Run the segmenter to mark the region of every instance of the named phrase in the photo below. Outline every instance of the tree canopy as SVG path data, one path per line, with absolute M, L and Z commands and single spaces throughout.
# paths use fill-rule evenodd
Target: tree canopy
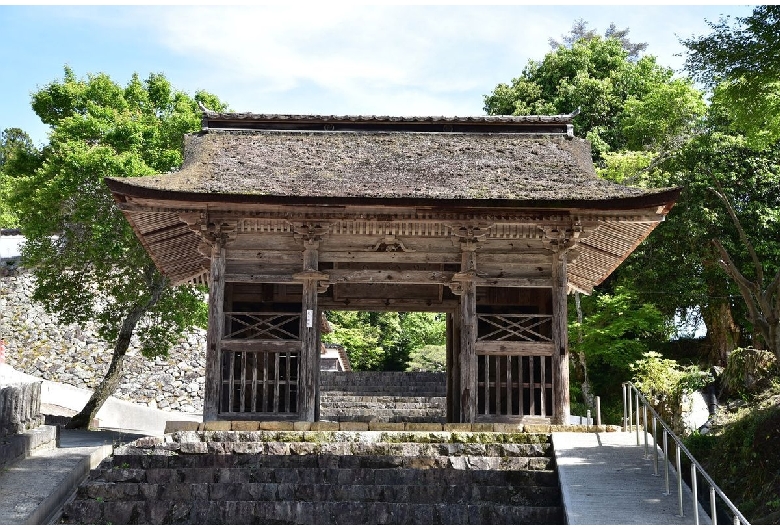
M 704 113 L 705 107 L 701 93 L 694 88 L 690 80 L 675 78 L 671 69 L 659 66 L 653 56 L 645 55 L 635 61 L 629 60 L 630 52 L 625 49 L 623 42 L 614 37 L 603 38 L 597 35 L 587 35 L 572 41 L 571 47 L 559 47 L 549 53 L 540 61 L 530 61 L 519 77 L 512 80 L 511 84 L 501 83 L 484 100 L 484 109 L 488 114 L 501 115 L 562 114 L 579 112 L 574 119 L 575 133 L 591 141 L 595 160 L 602 162 L 607 153 L 628 150 L 662 149 L 684 132 Z
M 728 16 L 715 23 L 708 23 L 712 31 L 709 35 L 688 38 L 681 41 L 687 48 L 685 68 L 697 79 L 713 90 L 713 100 L 722 103 L 732 119 L 735 126 L 745 132 L 750 142 L 757 146 L 766 147 L 780 139 L 780 30 L 780 5 L 762 5 L 755 8 L 751 16 L 737 18 L 733 22 Z
M 44 123 L 52 126 L 48 143 L 35 170 L 15 176 L 12 193 L 21 229 L 27 241 L 22 250 L 23 263 L 31 268 L 36 280 L 34 298 L 64 323 L 96 321 L 101 336 L 114 345 L 111 367 L 88 404 L 71 422 L 71 427 L 87 427 L 104 400 L 113 393 L 121 374 L 122 360 L 133 334 L 138 337 L 145 356 L 166 355 L 171 342 L 195 323 L 203 325 L 203 293 L 191 286 L 171 287 L 159 273 L 111 197 L 102 180 L 107 176 L 129 177 L 163 173 L 182 165 L 183 134 L 200 129 L 199 101 L 213 109 L 225 108 L 215 96 L 200 91 L 193 97 L 173 89 L 163 74 L 151 74 L 143 81 L 135 74 L 124 88 L 104 74 L 91 74 L 81 80 L 66 66 L 63 79 L 52 82 L 33 94 L 32 107 Z

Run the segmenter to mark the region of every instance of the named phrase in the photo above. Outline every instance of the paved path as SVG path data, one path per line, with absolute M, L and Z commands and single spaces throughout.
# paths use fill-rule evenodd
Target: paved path
M 53 449 L 43 450 L 0 469 L 0 524 L 47 524 L 92 468 L 96 467 L 103 459 L 111 454 L 114 442 L 127 442 L 140 436 L 135 434 L 126 434 L 109 431 L 79 431 L 61 430 L 60 447 Z
M 674 469 L 670 468 L 670 495 L 666 495 L 662 455 L 659 455 L 659 476 L 653 476 L 654 467 L 653 458 L 645 459 L 644 439 L 640 438 L 642 445 L 636 446 L 636 432 L 617 432 L 613 433 L 553 433 L 552 438 L 561 485 L 563 502 L 568 524 L 600 525 L 604 524 L 637 525 L 661 524 L 672 525 L 694 525 L 692 495 L 689 488 L 683 483 L 683 505 L 684 517 L 680 517 L 677 484 Z M 699 524 L 711 524 L 710 516 L 699 506 Z M 650 455 L 653 448 L 652 436 L 648 436 Z

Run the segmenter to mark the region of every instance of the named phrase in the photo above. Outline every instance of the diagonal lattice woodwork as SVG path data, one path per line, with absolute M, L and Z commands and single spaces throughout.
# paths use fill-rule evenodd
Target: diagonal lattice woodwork
M 552 316 L 537 314 L 478 314 L 479 327 L 478 340 L 552 342 Z
M 225 312 L 226 323 L 224 339 L 271 340 L 300 340 L 300 313 L 271 313 L 249 312 Z

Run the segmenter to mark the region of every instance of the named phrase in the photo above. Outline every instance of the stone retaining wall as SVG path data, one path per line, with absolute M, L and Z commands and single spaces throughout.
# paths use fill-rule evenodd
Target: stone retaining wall
M 111 359 L 111 346 L 99 338 L 95 325 L 90 323 L 85 326 L 60 324 L 55 317 L 48 315 L 40 304 L 32 301 L 33 279 L 29 273 L 18 271 L 0 278 L 0 337 L 6 340 L 6 362 L 16 370 L 38 377 L 91 390 L 99 383 L 107 370 Z M 163 410 L 196 413 L 202 412 L 205 365 L 205 330 L 195 330 L 173 346 L 167 359 L 147 359 L 141 355 L 138 341 L 133 339 L 125 359 L 123 379 L 113 397 Z

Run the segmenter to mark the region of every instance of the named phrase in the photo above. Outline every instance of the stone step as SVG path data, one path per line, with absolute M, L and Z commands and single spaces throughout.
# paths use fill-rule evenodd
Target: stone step
M 355 468 L 401 468 L 410 467 L 424 469 L 439 469 L 444 468 L 465 469 L 517 470 L 547 470 L 553 467 L 550 457 L 424 456 L 402 456 L 310 455 L 267 455 L 251 454 L 245 455 L 221 454 L 184 454 L 171 456 L 159 455 L 116 455 L 114 459 L 115 465 L 146 469 L 172 467 L 227 467 L 246 466 L 288 468 L 308 467 Z
M 368 393 L 394 395 L 406 395 L 410 396 L 419 395 L 438 395 L 442 396 L 446 395 L 446 386 L 437 384 L 423 385 L 409 385 L 401 383 L 397 385 L 369 384 L 347 384 L 339 386 L 329 387 L 320 387 L 320 391 L 324 393 Z
M 351 403 L 390 404 L 397 405 L 414 404 L 423 406 L 446 405 L 446 396 L 404 396 L 382 395 L 372 396 L 352 394 L 322 394 L 320 398 L 320 406 L 332 403 Z
M 336 468 L 303 467 L 295 468 L 254 467 L 250 468 L 155 468 L 147 469 L 110 466 L 105 468 L 93 470 L 90 476 L 91 481 L 116 484 L 177 484 L 246 483 L 339 484 L 439 486 L 460 485 L 485 485 L 501 488 L 557 488 L 558 484 L 554 470 L 535 471 L 523 470 L 496 471 L 475 469 L 465 470 L 458 469 Z
M 457 504 L 441 503 L 435 504 L 413 503 L 279 501 L 209 501 L 203 499 L 159 501 L 155 502 L 139 501 L 128 501 L 100 502 L 78 499 L 65 508 L 64 522 L 72 524 L 86 524 L 99 521 L 104 524 L 340 524 L 563 524 L 563 509 L 558 507 L 511 506 L 491 503 Z
M 459 484 L 368 484 L 354 483 L 348 484 L 277 482 L 243 482 L 228 481 L 209 483 L 122 483 L 92 482 L 79 486 L 77 493 L 79 498 L 100 501 L 141 500 L 145 501 L 198 499 L 207 500 L 256 501 L 307 501 L 328 502 L 341 501 L 434 504 L 447 502 L 458 504 L 491 503 L 528 506 L 547 506 L 559 504 L 561 498 L 557 488 L 533 486 L 529 487 L 497 486 L 464 482 Z
M 342 411 L 340 412 L 328 411 L 321 413 L 320 419 L 324 421 L 363 422 L 398 423 L 444 423 L 446 419 L 445 416 L 428 413 L 415 415 L 395 413 L 398 411 L 387 411 L 383 414 L 381 410 L 371 414 L 364 413 L 360 413 L 353 411 Z
M 195 432 L 195 436 L 182 437 L 180 441 L 163 442 L 153 446 L 136 446 L 129 444 L 115 451 L 114 458 L 122 458 L 126 456 L 184 456 L 188 454 L 202 455 L 206 454 L 222 456 L 232 454 L 236 456 L 251 454 L 259 456 L 308 456 L 321 457 L 344 456 L 393 456 L 416 457 L 444 456 L 515 457 L 548 457 L 552 455 L 550 444 L 542 442 L 508 442 L 502 443 L 491 440 L 470 440 L 465 436 L 464 440 L 446 441 L 438 441 L 434 436 L 430 442 L 422 442 L 404 433 L 399 433 L 396 439 L 390 436 L 375 441 L 368 439 L 355 439 L 339 440 L 329 436 L 324 436 L 322 441 L 203 441 Z

